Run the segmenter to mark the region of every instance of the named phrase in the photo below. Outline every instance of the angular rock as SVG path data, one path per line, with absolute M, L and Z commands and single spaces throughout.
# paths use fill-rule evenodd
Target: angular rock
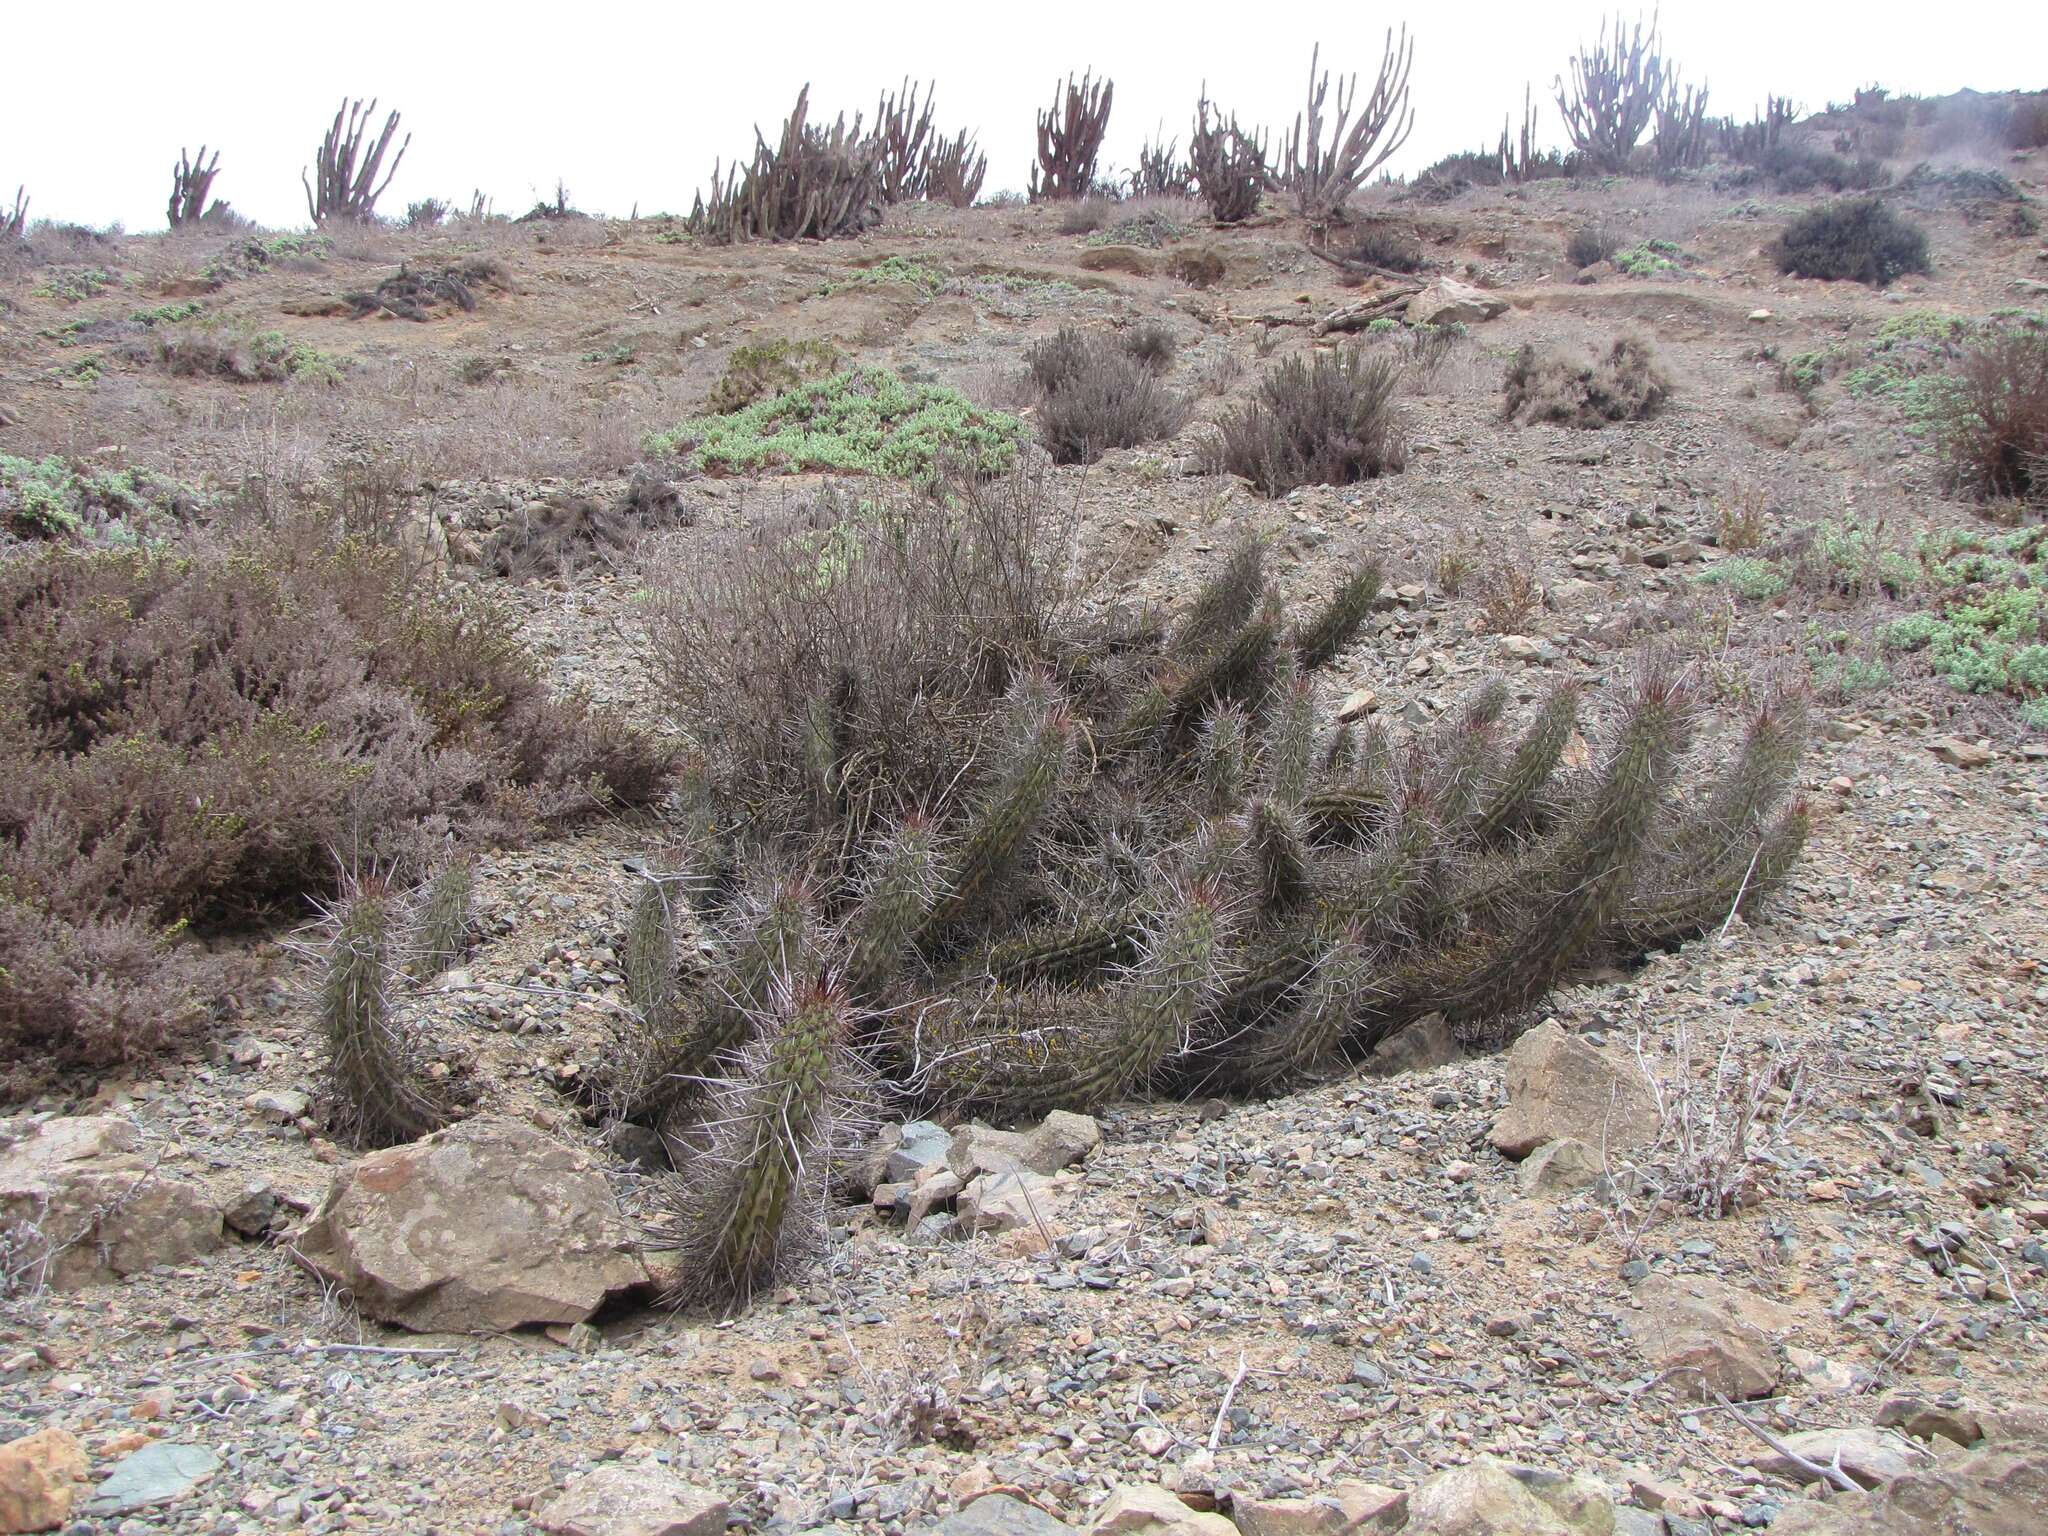
M 1598 1151 L 1573 1136 L 1542 1144 L 1522 1162 L 1517 1171 L 1518 1183 L 1524 1194 L 1558 1196 L 1594 1188 L 1606 1172 L 1606 1166 Z
M 1775 1335 L 1791 1329 L 1795 1320 L 1786 1307 L 1706 1277 L 1651 1275 L 1636 1288 L 1644 1312 L 1629 1330 L 1648 1360 L 1660 1371 L 1674 1373 L 1679 1384 L 1703 1398 L 1711 1396 L 1710 1388 L 1735 1401 L 1767 1396 L 1776 1388 L 1780 1374 Z
M 1092 1117 L 1056 1110 L 1027 1132 L 1006 1132 L 973 1122 L 954 1131 L 946 1160 L 948 1165 L 964 1182 L 982 1174 L 1008 1174 L 1022 1171 L 1047 1176 L 1080 1162 L 1101 1139 L 1099 1127 Z
M 1490 1132 L 1493 1145 L 1508 1157 L 1521 1159 L 1546 1142 L 1569 1137 L 1608 1151 L 1636 1149 L 1655 1140 L 1659 1119 L 1650 1085 L 1639 1066 L 1568 1033 L 1553 1020 L 1523 1034 L 1509 1053 L 1506 1070 L 1509 1104 Z
M 912 1121 L 901 1126 L 897 1143 L 885 1160 L 884 1177 L 888 1182 L 915 1183 L 917 1174 L 932 1164 L 946 1164 L 952 1138 L 945 1129 L 930 1121 Z
M 969 1181 L 959 1194 L 956 1210 L 960 1229 L 968 1235 L 999 1234 L 1022 1228 L 1035 1230 L 1042 1226 L 1050 1228 L 1059 1203 L 1059 1188 L 1052 1181 L 1025 1169 L 1013 1172 L 985 1173 Z
M 561 1492 L 537 1516 L 540 1529 L 555 1536 L 724 1536 L 730 1508 L 725 1500 L 690 1485 L 655 1463 L 632 1464 L 609 1464 L 569 1479 Z
M 1983 767 L 1993 761 L 1994 754 L 1988 747 L 1953 736 L 1943 736 L 1929 743 L 1929 751 L 1939 760 L 1952 766 L 1967 768 Z
M 2042 1511 L 2048 1510 L 2048 1445 L 2036 1442 L 2024 1446 L 1987 1448 L 1940 1459 L 1866 1493 L 1830 1495 L 1825 1503 L 1800 1500 L 1786 1504 L 1769 1528 L 1773 1536 L 1929 1536 L 2038 1536 L 2043 1528 Z
M 1390 1075 L 1427 1070 L 1465 1060 L 1465 1054 L 1448 1024 L 1441 1014 L 1432 1013 L 1414 1021 L 1374 1046 L 1367 1059 L 1368 1070 L 1385 1075 Z
M 1509 1464 L 1507 1470 L 1577 1536 L 1611 1536 L 1615 1523 L 1614 1505 L 1606 1487 L 1588 1477 L 1538 1468 Z
M 207 1446 L 152 1441 L 117 1462 L 85 1507 L 89 1515 L 118 1515 L 175 1501 L 211 1476 L 219 1466 L 219 1455 Z
M 1865 1489 L 1877 1487 L 1934 1463 L 1932 1453 L 1898 1431 L 1874 1426 L 1850 1426 L 1795 1432 L 1781 1437 L 1786 1447 L 1807 1461 L 1824 1468 L 1836 1466 Z M 1752 1458 L 1750 1463 L 1762 1472 L 1805 1484 L 1819 1480 L 1790 1457 L 1772 1449 Z
M 1131 1536 L 1237 1536 L 1237 1529 L 1228 1518 L 1216 1513 L 1193 1510 L 1171 1491 L 1155 1484 L 1134 1484 L 1117 1487 L 1100 1507 L 1089 1530 L 1097 1536 L 1124 1532 Z
M 87 1476 L 87 1459 L 75 1438 L 64 1430 L 47 1430 L 0 1445 L 0 1532 L 24 1533 L 54 1530 L 68 1522 L 79 1485 Z
M 1239 1495 L 1233 1502 L 1234 1521 L 1241 1536 L 1366 1536 L 1370 1533 L 1398 1531 L 1407 1516 L 1407 1491 L 1354 1480 L 1342 1480 L 1324 1491 L 1305 1497 L 1262 1499 Z
M 474 1119 L 406 1145 L 370 1154 L 338 1173 L 296 1246 L 314 1271 L 351 1291 L 357 1304 L 374 1317 L 420 1331 L 462 1331 L 583 1322 L 612 1294 L 646 1284 L 648 1277 L 601 1169 L 584 1153 L 513 1119 Z
M 1409 325 L 1476 324 L 1500 315 L 1509 307 L 1506 301 L 1482 289 L 1448 278 L 1440 278 L 1411 298 L 1405 312 Z
M 42 1265 L 42 1280 L 53 1289 L 66 1290 L 119 1278 L 162 1264 L 182 1264 L 221 1246 L 222 1215 L 208 1191 L 195 1181 L 164 1167 L 144 1149 L 136 1125 L 113 1114 L 47 1120 L 0 1154 L 0 1226 L 29 1233 L 29 1262 Z
M 1559 1513 L 1533 1493 L 1506 1465 L 1486 1456 L 1469 1464 L 1433 1475 L 1410 1494 L 1404 1536 L 1579 1536 Z M 1588 1530 L 1583 1536 L 1605 1536 Z M 1612 1512 L 1609 1508 L 1608 1529 L 1612 1528 Z
M 1900 1429 L 1917 1440 L 1931 1441 L 1938 1436 L 1957 1445 L 1969 1447 L 1984 1438 L 1984 1428 L 1977 1409 L 1967 1403 L 1930 1401 L 1912 1392 L 1899 1392 L 1886 1397 L 1879 1406 L 1875 1422 L 1880 1426 Z
M 936 1536 L 1068 1536 L 1075 1529 L 1031 1504 L 1007 1494 L 991 1493 L 976 1498 L 932 1527 Z

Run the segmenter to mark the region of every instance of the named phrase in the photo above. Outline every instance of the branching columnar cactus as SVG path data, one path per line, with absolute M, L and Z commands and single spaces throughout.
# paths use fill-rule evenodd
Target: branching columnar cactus
M 858 115 L 849 129 L 842 115 L 829 129 L 808 121 L 808 84 L 800 92 L 778 143 L 772 148 L 757 128 L 754 160 L 743 168 L 736 160 L 728 173 L 714 166 L 708 200 L 700 195 L 687 222 L 692 231 L 713 242 L 729 244 L 755 239 L 783 241 L 807 238 L 823 239 L 858 235 L 879 219 L 884 206 L 883 147 L 876 138 L 862 133 Z
M 819 1174 L 812 1126 L 873 1083 L 903 1111 L 1016 1116 L 1097 1105 L 1137 1093 L 1269 1092 L 1339 1069 L 1411 1019 L 1439 1012 L 1466 1038 L 1498 1037 L 1574 969 L 1684 939 L 1759 904 L 1789 876 L 1805 830 L 1804 808 L 1785 809 L 1807 728 L 1796 699 L 1769 699 L 1724 767 L 1680 796 L 1701 711 L 1678 670 L 1652 657 L 1599 707 L 1568 681 L 1522 712 L 1494 681 L 1404 745 L 1378 724 L 1326 726 L 1317 709 L 1317 671 L 1351 650 L 1377 599 L 1378 569 L 1352 570 L 1301 620 L 1290 620 L 1251 544 L 1232 553 L 1171 626 L 1149 619 L 1058 635 L 1001 668 L 1008 691 L 957 708 L 961 772 L 936 803 L 912 806 L 872 773 L 889 745 L 862 735 L 859 679 L 821 678 L 817 705 L 789 722 L 802 745 L 783 784 L 750 784 L 724 815 L 693 816 L 741 835 L 695 845 L 707 869 L 783 869 L 764 899 L 699 903 L 715 952 L 712 980 L 640 1010 L 663 1081 L 713 1082 L 714 1103 L 644 1094 L 634 1106 L 685 1152 L 684 1186 L 717 1191 L 683 1256 L 689 1301 L 742 1299 L 798 1240 L 797 1172 Z
M 1064 83 L 1064 96 L 1057 87 L 1052 106 L 1037 117 L 1037 160 L 1029 179 L 1028 194 L 1031 201 L 1069 199 L 1085 197 L 1095 186 L 1097 160 L 1106 132 L 1114 91 L 1112 81 L 1095 82 L 1086 74 L 1077 86 L 1070 76 Z

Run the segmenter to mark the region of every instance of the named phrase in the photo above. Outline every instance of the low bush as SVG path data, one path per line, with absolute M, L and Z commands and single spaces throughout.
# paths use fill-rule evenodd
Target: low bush
M 197 491 L 142 469 L 97 470 L 53 456 L 31 460 L 0 453 L 0 528 L 21 539 L 58 539 L 76 535 L 104 543 L 131 542 L 171 528 L 187 519 L 204 500 Z
M 1001 474 L 1014 463 L 1024 428 L 1013 416 L 979 409 L 957 391 L 931 384 L 912 385 L 887 369 L 867 365 L 796 386 L 737 411 L 698 418 L 647 439 L 648 452 L 681 458 L 689 467 L 712 473 L 744 473 L 766 468 L 834 470 L 929 482 L 947 464 L 960 464 L 982 474 Z
M 2025 326 L 1996 328 L 1967 348 L 1932 405 L 1930 426 L 1953 483 L 1979 499 L 2038 498 L 2048 495 L 2048 331 Z
M 1881 288 L 1907 273 L 1932 272 L 1926 235 L 1918 226 L 1898 218 L 1879 198 L 1859 198 L 1810 209 L 1787 226 L 1770 251 L 1782 273 L 1823 280 L 1850 280 Z
M 1554 422 L 1587 429 L 1647 417 L 1662 405 L 1672 387 L 1646 341 L 1626 335 L 1616 340 L 1605 356 L 1582 361 L 1525 344 L 1503 378 L 1504 414 L 1509 421 Z
M 399 552 L 298 522 L 209 540 L 186 552 L 42 549 L 0 562 L 0 1033 L 0 1058 L 22 1062 L 14 1086 L 48 1067 L 110 1065 L 131 1047 L 109 1036 L 133 1010 L 118 1001 L 160 928 L 238 923 L 298 911 L 308 894 L 330 890 L 342 866 L 426 866 L 452 837 L 501 840 L 654 794 L 666 771 L 662 753 L 609 717 L 550 695 L 506 616 L 417 574 Z
M 809 339 L 793 341 L 779 338 L 736 346 L 728 357 L 726 368 L 706 400 L 710 414 L 723 415 L 742 410 L 768 395 L 780 394 L 807 382 L 836 373 L 842 365 L 841 353 L 831 342 Z
M 1308 360 L 1291 356 L 1267 371 L 1248 405 L 1219 422 L 1220 434 L 1208 451 L 1212 470 L 1242 476 L 1270 498 L 1306 484 L 1348 484 L 1404 469 L 1408 450 L 1394 403 L 1402 370 L 1400 359 L 1354 343 Z
M 1187 421 L 1187 402 L 1161 382 L 1158 369 L 1142 354 L 1159 352 L 1156 337 L 1144 328 L 1123 338 L 1064 329 L 1032 350 L 1028 375 L 1038 394 L 1036 415 L 1041 441 L 1058 464 L 1093 463 L 1106 449 L 1130 447 L 1175 435 Z M 1171 356 L 1171 336 L 1167 333 L 1165 356 Z
M 1879 643 L 1893 652 L 1917 654 L 1935 675 L 1962 692 L 2011 695 L 2021 700 L 2030 721 L 2048 707 L 2048 527 L 2038 526 L 2005 534 L 1952 536 L 1942 548 L 1923 548 L 1928 582 L 1937 595 L 1934 607 L 1896 619 L 1878 632 Z
M 297 342 L 274 330 L 243 334 L 197 323 L 156 328 L 151 337 L 156 360 L 165 371 L 176 377 L 213 377 L 236 383 L 297 381 L 332 386 L 342 378 L 342 363 L 307 343 Z
M 1424 264 L 1422 246 L 1411 228 L 1385 220 L 1373 220 L 1360 225 L 1354 238 L 1342 254 L 1350 261 L 1361 265 L 1404 274 L 1419 272 Z

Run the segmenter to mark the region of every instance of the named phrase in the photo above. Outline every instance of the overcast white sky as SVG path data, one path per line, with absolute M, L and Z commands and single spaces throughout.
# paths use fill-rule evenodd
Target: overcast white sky
M 1034 0 L 1012 5 L 891 0 L 872 3 L 681 4 L 303 5 L 218 0 L 200 8 L 106 0 L 93 4 L 19 4 L 4 25 L 7 85 L 0 93 L 0 195 L 26 183 L 33 217 L 160 228 L 176 151 L 205 142 L 222 150 L 216 194 L 267 225 L 306 222 L 299 175 L 343 95 L 377 96 L 414 138 L 380 211 L 401 215 L 408 200 L 434 195 L 464 202 L 475 187 L 515 214 L 564 178 L 578 207 L 611 214 L 686 210 L 715 158 L 750 150 L 754 122 L 773 132 L 807 79 L 815 111 L 864 110 L 905 75 L 937 82 L 940 126 L 976 128 L 991 163 L 985 190 L 1022 186 L 1033 154 L 1033 117 L 1065 72 L 1091 67 L 1117 82 L 1105 159 L 1127 166 L 1161 120 L 1184 143 L 1198 87 L 1248 121 L 1282 130 L 1302 105 L 1311 43 L 1321 40 L 1325 63 L 1371 74 L 1386 24 L 1407 20 L 1415 37 L 1415 135 L 1390 169 L 1412 172 L 1448 152 L 1489 142 L 1533 81 L 1547 143 L 1560 137 L 1550 85 L 1579 41 L 1598 32 L 1602 5 L 1492 0 L 1422 6 L 1180 0 L 1172 5 Z M 1713 89 L 1710 110 L 1746 117 L 1770 90 L 1816 109 L 1870 82 L 1913 93 L 2048 87 L 2048 4 L 2027 0 L 1821 5 L 1801 0 L 1668 0 L 1661 10 L 1667 53 Z

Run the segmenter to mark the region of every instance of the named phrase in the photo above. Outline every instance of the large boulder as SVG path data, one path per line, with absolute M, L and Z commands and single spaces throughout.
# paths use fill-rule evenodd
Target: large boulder
M 635 1465 L 609 1464 L 569 1479 L 560 1494 L 538 1512 L 538 1526 L 553 1536 L 724 1536 L 730 1510 L 726 1500 L 693 1487 L 658 1465 L 643 1463 Z
M 1777 1338 L 1794 1325 L 1794 1315 L 1782 1305 L 1707 1277 L 1651 1275 L 1641 1282 L 1635 1293 L 1644 1310 L 1629 1331 L 1648 1360 L 1658 1370 L 1673 1374 L 1678 1385 L 1705 1399 L 1715 1392 L 1737 1401 L 1768 1396 L 1778 1385 L 1780 1366 Z
M 1509 1103 L 1491 1131 L 1492 1143 L 1505 1155 L 1519 1160 L 1545 1143 L 1569 1137 L 1608 1153 L 1644 1147 L 1654 1140 L 1660 1127 L 1655 1097 L 1648 1079 L 1635 1062 L 1618 1056 L 1569 1033 L 1551 1020 L 1523 1034 L 1509 1053 L 1505 1072 Z
M 1489 320 L 1505 312 L 1509 306 L 1505 300 L 1480 288 L 1448 278 L 1440 278 L 1411 298 L 1406 308 L 1406 319 L 1411 326 L 1462 324 L 1470 325 Z
M 1039 1124 L 1024 1132 L 1001 1131 L 973 1122 L 954 1131 L 945 1155 L 950 1168 L 965 1182 L 981 1174 L 1009 1174 L 1023 1172 L 1049 1176 L 1081 1161 L 1101 1140 L 1100 1128 L 1091 1116 L 1054 1110 Z
M 939 1522 L 932 1529 L 935 1536 L 1067 1536 L 1075 1529 L 1035 1506 L 1008 1494 L 988 1492 Z
M 1433 1475 L 1410 1494 L 1404 1536 L 1613 1536 L 1616 1512 L 1604 1493 L 1587 1479 L 1537 1472 L 1481 1456 L 1470 1464 Z
M 1398 1531 L 1406 1520 L 1408 1492 L 1357 1480 L 1340 1480 L 1327 1489 L 1305 1497 L 1260 1498 L 1241 1494 L 1233 1500 L 1233 1519 L 1241 1536 L 1361 1536 Z
M 1090 1528 L 1094 1536 L 1238 1536 L 1237 1528 L 1224 1515 L 1192 1509 L 1170 1490 L 1155 1484 L 1134 1484 L 1117 1487 L 1100 1507 Z
M 56 1530 L 68 1521 L 80 1485 L 89 1470 L 84 1453 L 75 1437 L 62 1429 L 44 1431 L 0 1445 L 0 1532 L 23 1533 Z
M 586 1154 L 515 1120 L 474 1119 L 409 1144 L 367 1155 L 339 1173 L 296 1247 L 315 1272 L 350 1291 L 359 1307 L 376 1318 L 419 1331 L 505 1330 L 531 1324 L 571 1325 L 585 1321 L 611 1294 L 645 1285 L 649 1278 L 602 1171 Z
M 51 1119 L 36 1125 L 0 1154 L 0 1230 L 18 1233 L 28 1262 L 41 1268 L 43 1282 L 61 1291 L 104 1282 L 164 1264 L 182 1264 L 221 1246 L 222 1213 L 205 1186 L 166 1167 L 144 1148 L 141 1133 L 133 1122 L 111 1114 Z
M 1894 1429 L 1870 1426 L 1849 1426 L 1794 1432 L 1781 1437 L 1785 1452 L 1773 1448 L 1752 1458 L 1751 1464 L 1763 1472 L 1805 1484 L 1820 1480 L 1808 1466 L 1837 1467 L 1862 1488 L 1877 1487 L 1933 1463 L 1933 1453 Z
M 1825 1503 L 1802 1500 L 1786 1504 L 1770 1525 L 1772 1536 L 1921 1536 L 1937 1532 L 1944 1536 L 2041 1536 L 2048 1504 L 2048 1444 L 2037 1441 L 1959 1453 L 1930 1462 L 1867 1493 L 1830 1495 Z

